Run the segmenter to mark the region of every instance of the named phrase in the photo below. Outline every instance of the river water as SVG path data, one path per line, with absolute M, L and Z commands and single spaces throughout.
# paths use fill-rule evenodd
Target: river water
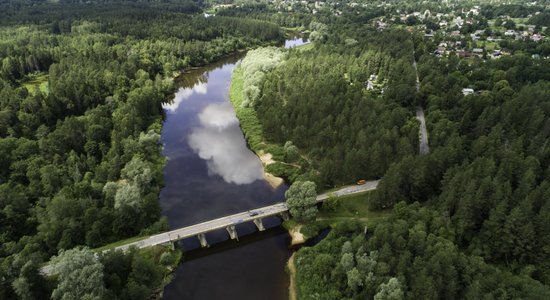
M 274 189 L 264 180 L 261 162 L 248 148 L 228 96 L 232 72 L 243 55 L 236 55 L 206 67 L 193 70 L 177 80 L 180 87 L 176 93 L 173 102 L 164 106 L 166 116 L 161 137 L 164 148 L 163 153 L 168 159 L 164 172 L 165 186 L 160 194 L 160 205 L 172 229 L 283 201 L 286 184 Z M 288 234 L 279 227 L 280 220 L 274 217 L 265 220 L 266 232 L 251 234 L 257 230 L 252 222 L 236 226 L 241 241 L 229 240 L 228 233 L 222 230 L 205 235 L 212 247 L 202 250 L 197 239 L 186 239 L 179 244 L 186 250 L 184 262 L 176 269 L 174 280 L 164 289 L 164 299 L 254 299 L 277 300 L 288 299 L 288 277 L 283 268 L 290 254 Z M 298 37 L 284 43 L 287 48 L 308 42 Z

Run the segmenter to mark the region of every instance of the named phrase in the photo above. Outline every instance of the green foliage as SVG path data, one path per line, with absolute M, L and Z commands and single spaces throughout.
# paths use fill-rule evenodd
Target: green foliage
M 399 300 L 404 299 L 404 294 L 402 290 L 401 291 L 401 286 L 398 279 L 396 278 L 390 278 L 388 282 L 386 283 L 382 283 L 380 286 L 380 290 L 374 297 L 375 300 Z
M 459 67 L 459 62 L 451 58 L 439 62 L 427 56 L 421 58 L 419 68 L 424 86 L 430 86 L 430 95 L 427 99 L 427 116 L 432 152 L 429 156 L 405 158 L 391 166 L 380 184 L 371 204 L 373 208 L 391 207 L 400 201 L 413 202 L 426 202 L 449 216 L 456 238 L 454 242 L 468 254 L 480 255 L 487 261 L 518 273 L 534 267 L 528 274 L 546 284 L 550 283 L 550 266 L 547 262 L 548 249 L 541 245 L 550 238 L 547 228 L 540 220 L 546 216 L 547 202 L 545 196 L 549 183 L 545 175 L 548 168 L 548 153 L 544 146 L 548 138 L 546 133 L 549 93 L 548 74 L 544 69 L 547 63 L 518 54 L 498 61 L 491 61 Z M 458 92 L 464 81 L 474 83 L 485 92 L 464 97 Z M 453 74 L 446 76 L 450 68 L 460 70 L 466 76 L 458 82 Z M 491 75 L 484 78 L 482 74 Z
M 539 282 L 524 275 L 515 275 L 507 271 L 503 271 L 486 263 L 479 256 L 463 254 L 453 243 L 453 237 L 450 219 L 433 210 L 422 207 L 417 203 L 410 206 L 400 203 L 394 210 L 395 214 L 386 222 L 379 223 L 371 236 L 367 240 L 360 226 L 349 223 L 336 226 L 323 241 L 313 247 L 305 247 L 299 250 L 296 257 L 297 272 L 296 276 L 298 297 L 302 299 L 314 299 L 314 296 L 323 299 L 428 299 L 440 298 L 459 299 L 474 299 L 496 297 L 500 295 L 513 295 L 520 298 L 543 299 L 549 296 L 547 288 Z
M 308 222 L 314 220 L 317 213 L 316 202 L 316 196 L 317 196 L 315 184 L 309 181 L 301 182 L 303 181 L 295 181 L 291 186 L 285 193 L 286 202 L 290 212 L 293 217 L 299 222 Z
M 33 267 L 59 251 L 83 245 L 95 248 L 129 237 L 151 234 L 167 228 L 166 221 L 159 220 L 161 215 L 158 198 L 163 182 L 163 168 L 165 160 L 161 155 L 160 134 L 162 123 L 162 105 L 173 93 L 172 78 L 185 69 L 211 62 L 225 55 L 253 46 L 278 42 L 283 36 L 277 25 L 262 21 L 228 17 L 205 18 L 201 15 L 185 14 L 197 10 L 180 1 L 161 3 L 148 1 L 130 4 L 117 1 L 94 1 L 93 5 L 68 1 L 62 5 L 44 2 L 26 1 L 15 4 L 3 1 L 0 5 L 0 142 L 0 275 L 0 299 L 27 298 L 46 299 L 56 287 L 55 298 L 62 298 L 70 280 L 81 280 L 80 275 L 70 275 L 51 288 L 30 274 Z M 134 267 L 142 267 L 129 284 L 127 275 L 119 285 L 132 284 L 135 288 L 116 297 L 137 299 L 149 297 L 165 277 L 137 278 L 157 268 L 144 260 Z M 92 299 L 102 293 L 88 292 L 85 284 L 76 299 L 88 293 Z M 18 261 L 33 261 L 29 267 Z M 104 292 L 109 295 L 111 286 L 107 284 Z
M 52 258 L 51 262 L 53 273 L 58 274 L 58 284 L 52 295 L 52 299 L 74 300 L 81 299 L 99 300 L 103 297 L 105 290 L 103 279 L 103 266 L 95 257 L 92 251 L 86 248 L 79 249 L 75 248 L 70 250 L 60 251 L 59 255 Z
M 274 68 L 282 61 L 284 54 L 279 48 L 271 47 L 267 47 L 265 48 L 260 48 L 249 51 L 240 64 L 243 74 L 243 100 L 241 104 L 243 107 L 253 106 L 256 101 L 260 96 L 261 88 L 260 86 L 267 72 Z
M 108 289 L 106 298 L 115 299 L 148 299 L 156 292 L 158 288 L 168 283 L 169 273 L 179 262 L 181 255 L 181 250 L 170 250 L 166 247 L 160 246 L 142 250 L 132 249 L 128 252 L 112 251 L 101 253 L 98 260 L 104 265 L 105 284 Z
M 357 46 L 363 47 L 361 52 L 356 53 L 343 43 L 333 46 L 326 45 L 307 52 L 290 51 L 286 60 L 266 75 L 254 109 L 263 129 L 259 131 L 266 141 L 282 145 L 291 140 L 295 147 L 285 146 L 285 161 L 301 166 L 300 174 L 304 174 L 313 169 L 311 177 L 324 189 L 365 178 L 381 177 L 393 161 L 414 152 L 417 141 L 417 128 L 410 125 L 411 112 L 405 107 L 414 103 L 415 75 L 411 65 L 406 59 L 401 59 L 394 65 L 392 59 L 393 51 L 383 51 L 376 45 L 364 45 L 364 39 L 357 38 Z M 378 75 L 379 80 L 384 81 L 389 76 L 387 95 L 381 99 L 366 92 L 364 85 L 372 74 Z M 392 37 L 403 38 L 404 33 L 392 33 Z M 298 148 L 302 159 L 297 158 Z

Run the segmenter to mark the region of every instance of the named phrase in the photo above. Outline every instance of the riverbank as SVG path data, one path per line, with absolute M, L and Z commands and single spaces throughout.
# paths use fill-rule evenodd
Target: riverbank
M 287 268 L 289 276 L 289 300 L 297 300 L 296 287 L 296 273 L 295 260 L 296 252 L 294 252 L 290 257 L 287 263 Z
M 275 166 L 278 162 L 269 150 L 270 147 L 263 140 L 262 127 L 256 113 L 252 107 L 243 107 L 243 92 L 244 86 L 243 73 L 241 68 L 237 66 L 233 73 L 229 93 L 229 98 L 234 108 L 246 141 L 248 146 L 258 157 L 262 163 L 264 171 L 264 179 L 275 189 L 285 182 L 283 178 L 268 171 L 269 166 Z

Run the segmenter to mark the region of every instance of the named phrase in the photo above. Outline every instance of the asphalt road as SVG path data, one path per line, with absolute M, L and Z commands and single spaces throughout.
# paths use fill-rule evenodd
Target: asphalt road
M 376 180 L 374 181 L 368 181 L 364 184 L 360 185 L 347 186 L 339 189 L 335 191 L 331 192 L 324 193 L 317 196 L 317 202 L 321 202 L 325 200 L 331 196 L 333 197 L 337 197 L 354 194 L 357 193 L 369 191 L 376 189 L 380 180 Z
M 143 248 L 179 240 L 216 230 L 223 229 L 229 226 L 252 221 L 255 219 L 259 219 L 280 214 L 280 213 L 288 211 L 288 209 L 285 203 L 278 203 L 276 204 L 260 208 L 223 217 L 170 231 L 152 236 L 146 239 L 120 246 L 115 249 L 120 250 L 125 250 L 132 246 Z

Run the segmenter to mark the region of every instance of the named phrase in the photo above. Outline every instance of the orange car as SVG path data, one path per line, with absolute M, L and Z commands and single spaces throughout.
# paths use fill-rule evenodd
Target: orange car
M 366 184 L 366 180 L 362 179 L 358 181 L 357 180 L 357 185 L 361 185 Z

